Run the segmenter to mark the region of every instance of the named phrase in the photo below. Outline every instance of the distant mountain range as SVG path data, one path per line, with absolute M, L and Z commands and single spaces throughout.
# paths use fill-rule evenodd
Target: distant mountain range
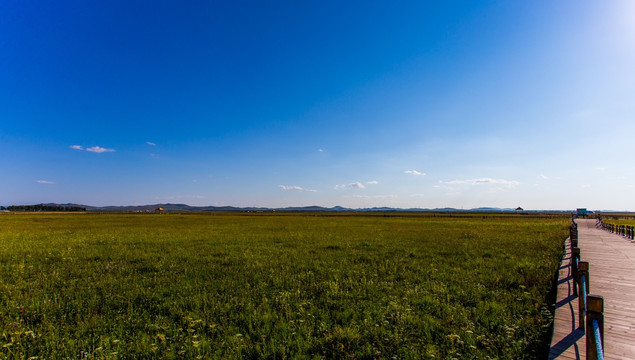
M 275 212 L 273 211 L 282 212 L 475 212 L 492 213 L 503 212 L 512 213 L 517 211 L 513 208 L 482 207 L 469 209 L 443 208 L 402 208 L 382 207 L 360 208 L 347 208 L 339 206 L 330 207 L 314 206 L 276 208 L 258 207 L 211 206 L 192 206 L 185 204 L 174 204 L 168 203 L 141 205 L 121 206 L 93 206 L 69 203 L 63 204 L 50 203 L 42 205 L 64 206 L 68 207 L 72 206 L 85 208 L 89 212 L 153 212 L 160 208 L 166 212 Z M 532 210 L 523 212 L 573 212 L 573 210 Z

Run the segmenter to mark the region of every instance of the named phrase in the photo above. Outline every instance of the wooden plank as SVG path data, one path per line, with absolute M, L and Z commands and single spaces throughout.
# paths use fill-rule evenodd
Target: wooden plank
M 590 293 L 604 297 L 605 314 L 605 358 L 610 359 L 635 359 L 635 342 L 632 337 L 635 332 L 635 242 L 620 235 L 613 234 L 596 228 L 595 220 L 577 219 L 579 246 L 581 250 L 581 260 L 589 262 L 589 285 Z M 577 298 L 573 298 L 567 306 L 561 306 L 556 309 L 550 359 L 584 359 L 586 352 L 584 335 L 573 342 L 574 329 L 577 325 L 578 317 Z M 572 280 L 563 281 L 568 274 L 568 256 L 569 248 L 567 248 L 559 275 L 563 280 L 558 287 L 558 302 L 571 295 Z M 571 351 L 576 345 L 579 351 Z M 562 351 L 564 344 L 567 351 Z M 564 341 L 569 336 L 568 342 Z

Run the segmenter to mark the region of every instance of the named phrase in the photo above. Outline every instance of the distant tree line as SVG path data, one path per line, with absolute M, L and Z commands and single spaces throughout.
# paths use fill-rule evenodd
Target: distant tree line
M 7 206 L 6 210 L 18 212 L 41 212 L 39 211 L 48 212 L 85 212 L 87 208 L 83 207 L 74 206 L 56 205 L 48 205 L 41 204 L 37 205 L 17 205 Z M 2 207 L 3 211 L 6 208 Z

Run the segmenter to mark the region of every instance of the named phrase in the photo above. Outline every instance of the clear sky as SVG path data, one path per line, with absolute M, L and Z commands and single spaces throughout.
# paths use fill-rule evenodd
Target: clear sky
M 49 202 L 106 205 L 170 203 L 275 207 L 312 205 L 358 207 L 522 207 L 526 209 L 594 209 L 635 210 L 635 0 L 494 1 L 41 1 L 3 0 L 0 9 L 0 205 Z

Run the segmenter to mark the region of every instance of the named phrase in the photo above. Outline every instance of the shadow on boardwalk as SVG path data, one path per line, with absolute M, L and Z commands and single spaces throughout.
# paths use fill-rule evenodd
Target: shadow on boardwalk
M 552 339 L 552 343 L 549 354 L 549 359 L 584 359 L 581 349 L 584 345 L 585 337 L 584 331 L 577 328 L 576 310 L 578 306 L 577 300 L 577 296 L 573 294 L 573 290 L 574 282 L 571 274 L 570 257 L 570 243 L 568 239 L 565 245 L 566 249 L 565 253 L 561 262 L 557 284 L 557 301 L 555 305 L 555 312 L 554 327 L 554 331 Z M 564 323 L 568 325 L 564 327 L 559 325 Z

